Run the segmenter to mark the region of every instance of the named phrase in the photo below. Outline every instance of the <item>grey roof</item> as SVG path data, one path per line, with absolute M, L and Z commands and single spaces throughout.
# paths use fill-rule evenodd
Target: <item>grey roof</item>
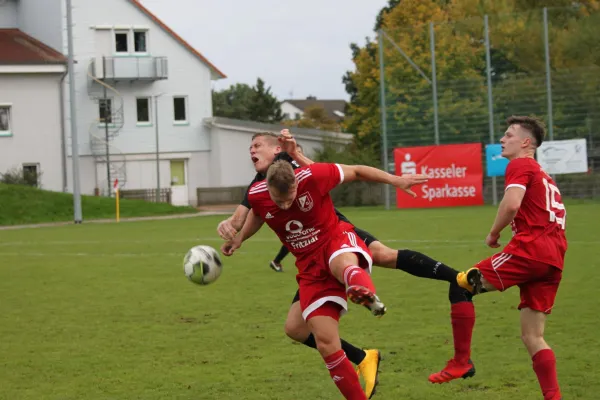
M 348 143 L 353 138 L 353 134 L 333 132 L 315 129 L 311 129 L 291 127 L 278 123 L 272 124 L 241 120 L 219 117 L 214 117 L 212 118 L 207 118 L 203 121 L 206 123 L 218 126 L 228 126 L 242 128 L 255 132 L 267 131 L 270 132 L 278 133 L 283 129 L 290 129 L 294 135 L 303 136 L 315 136 L 335 138 Z

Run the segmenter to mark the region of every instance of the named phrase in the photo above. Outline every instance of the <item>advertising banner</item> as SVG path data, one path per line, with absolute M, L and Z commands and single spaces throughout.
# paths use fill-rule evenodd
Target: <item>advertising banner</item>
M 417 195 L 416 199 L 400 190 L 397 190 L 397 208 L 446 207 L 478 205 L 483 204 L 483 190 L 482 186 L 483 176 L 481 143 L 475 144 L 464 144 L 399 148 L 394 149 L 394 157 L 397 175 L 416 173 L 428 175 L 429 182 L 412 189 Z

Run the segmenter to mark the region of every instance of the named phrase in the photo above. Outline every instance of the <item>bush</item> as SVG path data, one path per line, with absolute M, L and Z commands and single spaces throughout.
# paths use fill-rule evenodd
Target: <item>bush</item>
M 355 206 L 378 205 L 383 203 L 383 184 L 363 182 L 352 182 L 352 183 L 341 185 L 335 188 L 331 193 L 332 198 L 336 206 Z M 314 161 L 323 162 L 337 163 L 349 165 L 366 165 L 381 168 L 378 155 L 371 148 L 359 149 L 354 143 L 342 148 L 330 142 L 325 142 L 322 150 L 317 152 Z
M 22 185 L 37 187 L 39 183 L 39 174 L 34 172 L 16 168 L 13 168 L 5 173 L 0 175 L 0 183 Z

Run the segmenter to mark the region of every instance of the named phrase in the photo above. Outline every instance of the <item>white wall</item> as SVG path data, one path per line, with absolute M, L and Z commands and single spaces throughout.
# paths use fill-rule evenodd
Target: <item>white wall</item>
M 8 0 L 8 1 L 0 5 L 0 29 L 13 28 L 18 28 L 18 5 L 16 0 Z
M 59 95 L 61 74 L 0 74 L 0 104 L 11 104 L 11 137 L 0 137 L 0 173 L 12 168 L 21 168 L 24 163 L 33 164 L 39 163 L 41 174 L 41 184 L 44 189 L 58 191 L 63 190 L 62 173 L 60 94 Z
M 49 46 L 62 53 L 66 54 L 66 50 L 63 45 L 66 33 L 63 38 L 63 32 L 66 32 L 66 24 L 64 21 L 64 0 L 18 0 L 18 21 L 19 29 Z M 80 2 L 76 0 L 74 9 L 78 7 Z
M 303 114 L 303 110 L 302 110 L 287 102 L 283 102 L 281 105 L 281 110 L 282 114 L 288 114 L 289 119 L 293 119 L 292 120 L 296 119 L 296 113 L 299 113 L 301 118 Z
M 211 133 L 211 140 L 213 144 L 210 161 L 213 168 L 211 177 L 209 179 L 207 187 L 222 187 L 243 186 L 248 185 L 255 176 L 256 172 L 250 158 L 249 150 L 252 136 L 259 131 L 239 128 L 225 128 L 221 126 L 213 126 Z M 316 151 L 322 149 L 323 143 L 323 138 L 316 135 L 301 135 L 295 134 L 297 141 L 303 148 L 306 155 L 310 158 L 314 156 Z

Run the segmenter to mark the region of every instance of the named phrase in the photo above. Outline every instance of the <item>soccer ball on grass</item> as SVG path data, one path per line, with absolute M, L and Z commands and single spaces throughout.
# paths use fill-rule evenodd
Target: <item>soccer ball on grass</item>
M 190 249 L 185 256 L 183 261 L 184 273 L 191 282 L 201 285 L 207 285 L 216 281 L 219 277 L 222 271 L 222 263 L 218 252 L 212 247 L 203 245 L 199 245 Z

